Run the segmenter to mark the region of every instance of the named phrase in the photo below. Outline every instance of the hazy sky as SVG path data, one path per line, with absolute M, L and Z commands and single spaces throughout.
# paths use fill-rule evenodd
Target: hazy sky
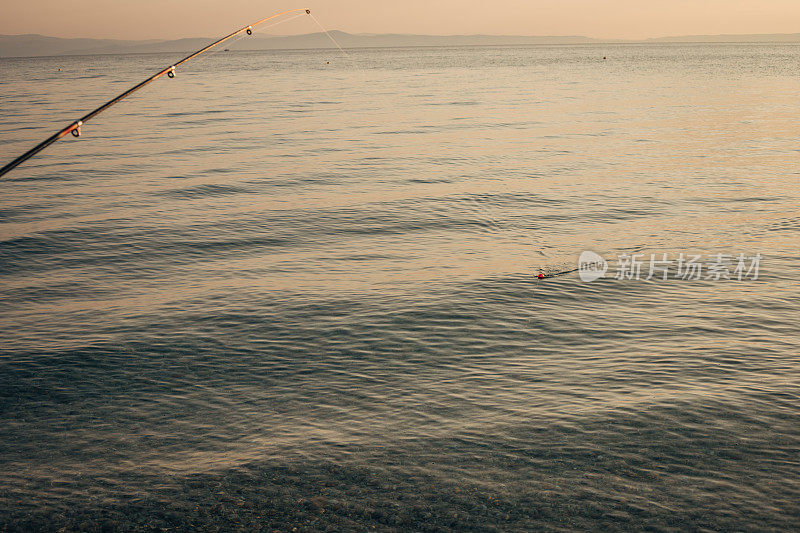
M 288 1 L 238 0 L 0 0 L 0 34 L 37 33 L 61 37 L 93 37 L 134 39 L 214 36 L 279 11 L 299 7 L 309 7 L 325 27 L 356 33 L 487 34 L 546 35 L 580 35 L 605 38 L 636 38 L 696 34 L 743 33 L 800 33 L 800 0 L 370 0 L 294 0 Z M 318 31 L 318 27 L 306 17 L 265 31 L 269 33 L 293 34 Z

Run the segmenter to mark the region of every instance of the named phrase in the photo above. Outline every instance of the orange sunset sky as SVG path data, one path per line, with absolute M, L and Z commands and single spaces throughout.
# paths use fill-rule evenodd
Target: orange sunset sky
M 603 38 L 640 38 L 696 34 L 748 33 L 800 33 L 800 0 L 402 0 L 313 0 L 307 1 L 201 0 L 3 0 L 0 34 L 38 33 L 51 36 L 132 39 L 166 39 L 215 35 L 225 30 L 282 10 L 303 7 L 311 8 L 322 24 L 329 28 L 356 33 L 575 35 Z M 310 33 L 320 29 L 306 17 L 266 30 L 278 34 Z

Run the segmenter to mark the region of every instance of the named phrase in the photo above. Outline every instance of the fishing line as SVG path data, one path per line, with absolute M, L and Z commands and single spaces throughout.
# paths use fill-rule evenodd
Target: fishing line
M 227 51 L 230 51 L 235 44 L 251 36 L 245 32 L 228 42 L 228 48 L 222 49 L 218 47 L 206 54 L 204 54 L 202 58 L 195 62 L 195 65 L 201 65 L 209 59 Z M 285 19 L 260 27 L 257 31 L 253 29 L 253 36 L 270 28 L 286 23 L 303 16 L 307 13 L 302 12 Z
M 129 89 L 72 123 L 4 166 L 0 170 L 0 177 L 70 133 L 75 137 L 81 136 L 82 126 L 88 121 L 150 83 L 166 75 L 170 78 L 174 78 L 177 67 L 225 42 L 243 34 L 252 35 L 254 27 L 288 14 L 300 14 L 305 13 L 311 16 L 311 10 L 303 8 L 285 11 L 262 19 L 238 30 L 202 48 Z
M 309 14 L 314 21 L 327 36 L 336 46 L 342 54 L 349 58 L 349 54 L 346 53 L 344 49 L 340 46 L 338 42 L 330 33 L 317 19 L 313 14 L 309 13 Z
M 328 30 L 319 21 L 313 14 L 309 13 L 312 19 L 317 25 L 333 43 L 342 55 L 349 60 L 354 67 L 361 73 L 362 81 L 366 83 L 367 79 L 367 74 L 364 68 L 356 62 L 351 54 L 347 53 L 344 49 Z M 495 228 L 495 235 L 503 233 L 503 228 L 489 211 L 487 207 L 482 204 L 484 203 L 473 198 L 473 204 L 477 206 L 477 211 L 483 214 L 488 224 Z M 536 275 L 536 285 L 534 292 L 539 289 L 540 283 L 546 278 L 562 274 L 556 273 L 545 274 L 541 268 L 538 268 L 538 272 Z M 419 143 L 404 144 L 405 147 L 422 145 L 427 146 L 431 143 L 423 141 Z M 380 95 L 377 100 L 386 100 L 385 95 Z

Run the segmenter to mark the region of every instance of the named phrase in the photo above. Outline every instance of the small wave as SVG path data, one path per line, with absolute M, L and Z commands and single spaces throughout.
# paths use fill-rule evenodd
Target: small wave
M 247 188 L 227 185 L 209 184 L 205 184 L 187 188 L 175 189 L 153 193 L 154 196 L 164 197 L 178 199 L 191 199 L 220 197 L 246 193 L 250 192 Z

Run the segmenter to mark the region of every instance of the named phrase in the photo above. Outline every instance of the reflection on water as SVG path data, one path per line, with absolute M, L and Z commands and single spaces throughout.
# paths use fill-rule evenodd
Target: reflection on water
M 342 57 L 329 51 L 232 53 L 201 60 L 87 124 L 82 139 L 61 141 L 0 183 L 0 413 L 0 525 L 13 529 L 182 528 L 416 529 L 629 528 L 788 529 L 798 526 L 798 310 L 798 118 L 797 46 L 768 45 L 663 45 L 361 50 Z M 6 160 L 173 58 L 153 55 L 0 60 L 0 159 Z M 573 272 L 537 282 L 535 274 L 572 271 L 584 249 L 603 253 L 762 253 L 761 278 L 743 282 L 602 280 L 587 285 Z

